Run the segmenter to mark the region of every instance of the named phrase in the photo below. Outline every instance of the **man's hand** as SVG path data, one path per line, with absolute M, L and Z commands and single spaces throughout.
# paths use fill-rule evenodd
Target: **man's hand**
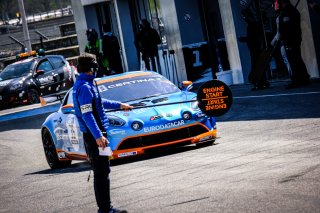
M 105 147 L 108 146 L 109 142 L 104 136 L 102 136 L 96 139 L 96 144 L 97 142 L 98 147 L 102 147 L 102 149 L 103 151 Z
M 128 104 L 124 103 L 121 103 L 120 109 L 121 109 L 125 111 L 129 111 L 133 109 L 133 107 Z

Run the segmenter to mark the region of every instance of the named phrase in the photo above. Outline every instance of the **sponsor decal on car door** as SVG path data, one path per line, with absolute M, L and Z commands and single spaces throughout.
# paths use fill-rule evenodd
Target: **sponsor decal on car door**
M 41 95 L 45 95 L 47 94 L 54 93 L 53 90 L 55 90 L 55 82 L 56 80 L 54 74 L 54 70 L 52 66 L 49 61 L 45 59 L 45 60 L 40 61 L 38 65 L 36 70 L 43 70 L 44 72 L 44 74 L 40 75 L 38 75 L 36 79 L 39 85 L 40 91 L 41 91 Z

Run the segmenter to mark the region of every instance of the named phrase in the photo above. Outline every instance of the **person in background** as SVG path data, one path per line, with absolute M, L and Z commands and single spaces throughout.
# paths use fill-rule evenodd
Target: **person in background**
M 160 36 L 156 30 L 152 28 L 150 24 L 146 19 L 142 19 L 140 23 L 140 30 L 134 42 L 136 47 L 138 51 L 142 53 L 142 58 L 145 63 L 146 69 L 156 71 L 157 65 L 156 67 L 156 62 L 157 64 L 159 59 L 158 52 L 158 46 L 161 42 Z
M 278 4 L 278 9 L 280 10 L 279 23 L 279 38 L 284 44 L 288 61 L 289 62 L 292 74 L 291 77 L 291 83 L 288 84 L 286 88 L 288 89 L 295 88 L 308 85 L 310 84 L 310 77 L 307 71 L 306 66 L 301 56 L 301 51 L 302 33 L 300 24 L 301 20 L 300 14 L 298 10 L 291 4 L 290 0 L 276 0 L 276 4 Z
M 86 32 L 88 42 L 85 47 L 85 52 L 88 53 L 95 55 L 99 66 L 98 70 L 97 77 L 101 77 L 107 74 L 108 65 L 108 61 L 103 58 L 103 54 L 101 52 L 101 42 L 99 38 L 98 37 L 98 33 L 94 30 L 96 29 L 88 29 Z
M 73 93 L 72 93 L 74 102 L 75 114 L 79 123 L 80 129 L 83 133 L 84 141 L 87 155 L 90 160 L 94 174 L 94 186 L 95 196 L 98 207 L 98 213 L 126 213 L 127 211 L 114 208 L 111 204 L 110 193 L 110 184 L 109 175 L 110 171 L 109 158 L 112 155 L 106 133 L 108 128 L 108 119 L 105 110 L 106 108 L 111 109 L 122 109 L 126 111 L 133 109 L 130 105 L 116 101 L 108 100 L 101 98 L 98 89 L 94 83 L 94 79 L 97 71 L 98 66 L 95 57 L 91 54 L 86 53 L 78 57 L 78 62 L 77 69 L 80 74 L 77 79 L 73 88 Z M 105 150 L 110 150 L 105 156 L 100 153 Z
M 258 71 L 255 68 L 263 49 L 263 32 L 261 27 L 256 13 L 255 14 L 256 7 L 255 9 L 255 4 L 251 1 L 249 2 L 245 0 L 241 0 L 240 3 L 243 9 L 241 11 L 242 17 L 247 24 L 247 36 L 245 37 L 240 37 L 239 40 L 241 42 L 246 42 L 250 53 L 251 63 L 251 70 L 249 74 L 249 81 L 254 84 L 252 90 L 263 89 L 268 88 L 270 85 L 268 81 L 266 79 L 266 74 L 264 70 L 264 72 L 259 80 L 260 81 L 254 82 L 252 78 L 252 76 Z
M 285 48 L 282 41 L 278 39 L 280 38 L 279 28 L 279 23 L 280 13 L 278 1 L 275 1 L 274 8 L 275 8 L 276 16 L 276 30 L 277 28 L 276 34 L 272 40 L 270 44 L 275 48 L 274 55 L 281 54 L 282 61 L 285 65 L 286 66 L 286 70 L 290 77 L 292 76 L 292 73 L 290 65 L 288 61 Z M 280 61 L 279 59 L 278 61 Z
M 110 74 L 114 73 L 118 74 L 123 72 L 122 64 L 121 59 L 120 50 L 120 46 L 117 37 L 111 32 L 104 32 L 102 40 L 102 51 L 103 55 L 108 61 L 108 69 L 110 73 Z

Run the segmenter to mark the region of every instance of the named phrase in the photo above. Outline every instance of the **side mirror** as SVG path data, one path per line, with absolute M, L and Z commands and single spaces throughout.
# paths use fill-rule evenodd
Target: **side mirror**
M 72 113 L 73 115 L 74 111 L 74 105 L 72 104 L 68 104 L 61 107 L 61 112 L 64 114 L 71 114 Z
M 36 73 L 37 77 L 38 75 L 42 75 L 46 72 L 43 70 L 37 70 Z
M 188 90 L 192 89 L 192 81 L 183 81 L 182 84 L 182 90 L 185 91 L 190 91 Z

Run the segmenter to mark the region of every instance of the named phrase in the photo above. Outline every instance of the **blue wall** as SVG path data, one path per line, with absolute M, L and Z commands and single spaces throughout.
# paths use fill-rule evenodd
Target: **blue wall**
M 87 28 L 94 29 L 97 31 L 98 35 L 100 35 L 99 30 L 99 28 L 97 16 L 96 12 L 95 5 L 88 5 L 90 6 L 85 6 L 84 8 L 86 19 L 87 24 Z
M 129 71 L 140 70 L 139 63 L 137 56 L 137 52 L 134 43 L 134 36 L 131 19 L 129 5 L 127 0 L 118 0 L 118 7 L 121 24 L 122 32 L 123 33 L 124 45 L 126 51 L 126 55 L 128 64 L 128 67 Z
M 201 16 L 200 11 L 202 12 L 199 7 L 199 3 L 198 0 L 187 0 L 189 1 L 181 0 L 176 0 L 176 6 L 177 14 L 180 30 L 181 37 L 182 41 L 182 45 L 186 45 L 205 41 L 204 35 L 203 32 Z

